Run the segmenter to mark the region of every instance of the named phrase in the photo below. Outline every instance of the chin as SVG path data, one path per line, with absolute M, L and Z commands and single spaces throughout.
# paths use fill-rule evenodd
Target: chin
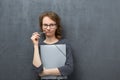
M 53 36 L 50 34 L 46 34 L 46 36 L 51 37 L 49 36 Z

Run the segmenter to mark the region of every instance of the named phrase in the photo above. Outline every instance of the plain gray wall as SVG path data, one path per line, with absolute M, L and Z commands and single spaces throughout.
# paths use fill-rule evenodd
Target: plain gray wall
M 0 0 L 0 80 L 32 80 L 34 79 L 32 71 L 32 65 L 33 47 L 32 43 L 30 39 L 31 35 L 34 31 L 38 31 L 39 27 L 38 23 L 39 24 L 38 18 L 39 14 L 45 11 L 54 11 L 58 13 L 61 18 L 63 27 L 64 29 L 64 37 L 68 39 L 69 40 L 71 44 L 73 49 L 74 63 L 74 71 L 69 80 L 120 80 L 120 8 L 120 0 Z

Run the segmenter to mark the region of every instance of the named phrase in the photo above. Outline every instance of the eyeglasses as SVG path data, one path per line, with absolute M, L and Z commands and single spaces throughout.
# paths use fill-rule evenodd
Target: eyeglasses
M 54 29 L 56 26 L 56 24 L 43 24 L 43 28 L 47 28 L 48 26 L 52 29 Z

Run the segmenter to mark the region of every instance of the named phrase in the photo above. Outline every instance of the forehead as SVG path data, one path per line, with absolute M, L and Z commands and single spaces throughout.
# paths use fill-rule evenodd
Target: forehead
M 55 23 L 55 21 L 54 21 L 48 17 L 47 16 L 43 18 L 43 23 L 49 23 L 47 24 L 51 23 Z

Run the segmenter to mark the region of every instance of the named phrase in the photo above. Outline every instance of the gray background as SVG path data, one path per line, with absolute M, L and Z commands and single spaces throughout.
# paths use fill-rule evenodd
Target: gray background
M 0 80 L 32 80 L 34 79 L 32 71 L 32 65 L 33 47 L 32 43 L 30 39 L 31 35 L 34 31 L 39 31 L 38 22 L 38 17 L 41 12 L 46 11 L 54 11 L 58 13 L 62 20 L 62 24 L 64 29 L 64 37 L 68 39 L 69 40 L 71 44 L 73 49 L 74 63 L 74 71 L 69 80 L 120 80 L 120 8 L 120 0 L 0 0 Z

